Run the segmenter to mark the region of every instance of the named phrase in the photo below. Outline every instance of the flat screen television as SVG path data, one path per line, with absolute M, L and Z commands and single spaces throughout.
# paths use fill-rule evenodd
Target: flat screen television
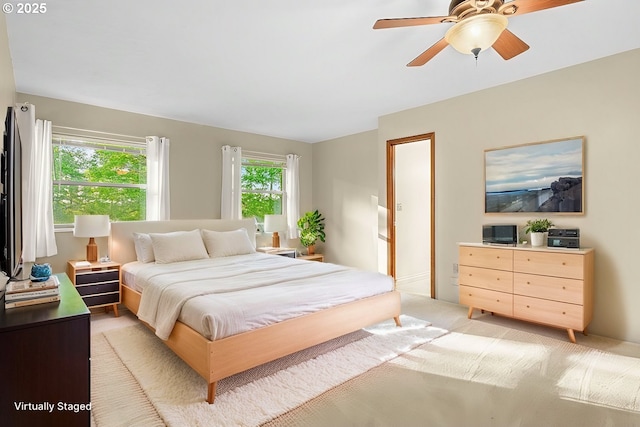
M 22 212 L 21 197 L 22 193 L 21 184 L 21 142 L 14 109 L 8 106 L 5 125 L 1 163 L 0 179 L 2 184 L 2 191 L 0 201 L 0 210 L 2 214 L 2 224 L 0 224 L 0 243 L 1 247 L 0 268 L 11 279 L 19 275 L 22 267 Z

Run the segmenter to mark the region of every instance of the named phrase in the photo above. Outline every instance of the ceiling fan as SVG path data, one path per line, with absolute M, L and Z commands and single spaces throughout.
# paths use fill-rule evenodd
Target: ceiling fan
M 584 0 L 514 0 L 510 1 L 498 0 L 451 0 L 448 16 L 423 17 L 380 19 L 374 24 L 373 29 L 380 29 L 448 23 L 454 23 L 453 27 L 449 28 L 444 37 L 407 64 L 407 66 L 421 66 L 425 64 L 446 47 L 450 44 L 461 53 L 473 54 L 477 61 L 478 53 L 492 46 L 506 61 L 530 49 L 527 44 L 507 29 L 507 17 L 534 12 L 578 2 Z

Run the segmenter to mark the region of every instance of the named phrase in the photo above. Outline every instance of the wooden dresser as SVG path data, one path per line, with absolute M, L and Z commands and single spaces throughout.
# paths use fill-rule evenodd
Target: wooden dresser
M 0 308 L 0 424 L 9 426 L 90 426 L 90 313 L 76 289 L 65 274 L 58 274 L 60 301 L 56 302 L 9 309 Z
M 469 243 L 460 243 L 459 248 L 459 296 L 460 304 L 469 306 L 468 318 L 472 318 L 474 308 L 506 316 L 556 327 L 566 329 L 572 343 L 576 343 L 574 329 L 586 333 L 586 329 L 592 318 L 593 306 L 594 250 L 589 248 L 578 250 L 570 250 L 524 247 L 500 247 Z

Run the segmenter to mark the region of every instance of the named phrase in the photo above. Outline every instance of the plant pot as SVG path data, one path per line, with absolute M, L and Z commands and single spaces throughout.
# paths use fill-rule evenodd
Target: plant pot
M 309 245 L 307 248 L 307 254 L 310 255 L 314 255 L 315 253 L 315 245 Z
M 545 238 L 546 232 L 531 232 L 531 245 L 534 247 L 539 247 L 544 245 Z

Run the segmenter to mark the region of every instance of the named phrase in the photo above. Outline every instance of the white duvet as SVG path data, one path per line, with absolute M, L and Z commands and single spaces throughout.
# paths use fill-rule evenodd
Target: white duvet
M 181 321 L 211 340 L 233 335 L 281 321 L 359 299 L 391 291 L 393 287 L 393 278 L 381 274 L 357 270 L 333 264 L 307 261 L 259 253 L 166 264 L 138 264 L 124 267 L 125 274 L 135 272 L 135 283 L 128 283 L 143 292 L 137 317 L 155 328 L 157 336 L 164 340 L 168 338 L 177 319 Z

